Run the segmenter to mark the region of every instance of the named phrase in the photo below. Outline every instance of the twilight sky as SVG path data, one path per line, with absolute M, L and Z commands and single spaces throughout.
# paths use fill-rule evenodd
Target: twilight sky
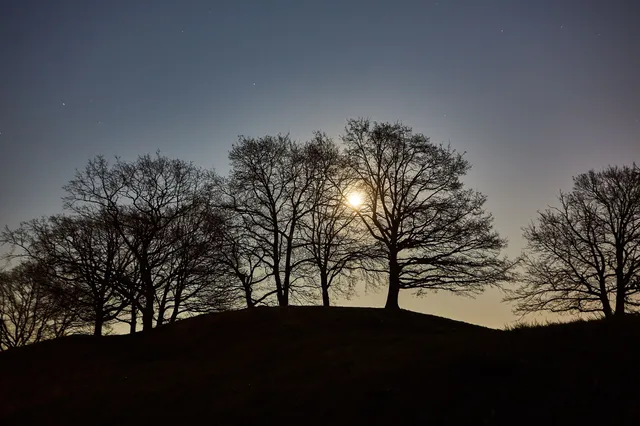
M 0 5 L 0 224 L 15 227 L 20 221 L 61 211 L 62 186 L 95 154 L 133 159 L 139 154 L 157 151 L 227 173 L 227 152 L 239 134 L 250 136 L 290 132 L 295 139 L 306 140 L 317 128 L 338 137 L 347 119 L 362 116 L 381 121 L 401 120 L 437 142 L 449 142 L 474 165 L 465 182 L 489 196 L 487 207 L 495 216 L 497 229 L 510 241 L 508 255 L 516 256 L 524 246 L 520 229 L 556 198 L 559 189 L 570 190 L 572 176 L 590 169 L 640 160 L 640 2 L 635 0 L 323 0 L 206 1 L 202 0 L 4 0 Z M 401 307 L 500 328 L 515 319 L 496 290 L 474 300 L 439 294 L 418 298 L 401 294 Z M 366 294 L 345 304 L 383 306 L 386 293 Z

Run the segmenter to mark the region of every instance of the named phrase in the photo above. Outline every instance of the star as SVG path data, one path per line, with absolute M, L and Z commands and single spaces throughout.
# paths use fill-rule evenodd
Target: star
M 64 102 L 62 102 L 62 106 L 66 106 L 66 103 Z

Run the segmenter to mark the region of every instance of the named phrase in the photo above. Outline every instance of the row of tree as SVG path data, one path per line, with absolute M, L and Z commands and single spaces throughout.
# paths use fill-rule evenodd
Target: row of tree
M 573 193 L 560 195 L 561 208 L 540 213 L 539 220 L 524 231 L 530 244 L 526 256 L 513 262 L 499 255 L 506 243 L 492 228 L 492 217 L 483 208 L 487 197 L 464 186 L 461 179 L 471 167 L 461 154 L 446 146 L 438 145 L 400 123 L 375 123 L 362 119 L 348 121 L 340 148 L 322 132 L 303 144 L 286 136 L 240 137 L 229 153 L 231 172 L 226 178 L 181 160 L 145 155 L 130 163 L 117 158 L 112 165 L 103 157 L 94 158 L 65 187 L 64 214 L 32 220 L 1 234 L 0 241 L 12 247 L 9 257 L 20 261 L 14 268 L 0 274 L 0 348 L 8 348 L 90 327 L 97 336 L 115 322 L 128 323 L 131 333 L 141 324 L 143 331 L 197 313 L 260 305 L 322 302 L 327 307 L 334 294 L 351 295 L 355 281 L 387 282 L 387 309 L 397 309 L 401 289 L 442 290 L 473 296 L 487 287 L 518 280 L 523 284 L 507 296 L 521 312 L 543 310 L 588 312 L 600 309 L 606 316 L 621 315 L 636 304 L 634 296 L 640 289 L 637 270 L 640 264 L 640 179 L 637 166 L 610 169 L 578 176 Z M 527 272 L 518 277 L 513 268 L 522 259 Z

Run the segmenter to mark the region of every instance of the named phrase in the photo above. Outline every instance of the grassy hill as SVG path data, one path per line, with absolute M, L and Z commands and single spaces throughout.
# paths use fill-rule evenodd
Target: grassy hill
M 438 424 L 449 425 L 640 424 L 637 364 L 640 360 L 640 323 L 634 319 L 622 324 L 592 322 L 505 331 L 498 331 L 428 315 L 360 308 L 293 307 L 284 309 L 270 308 L 206 315 L 156 329 L 148 334 L 103 337 L 74 336 L 0 353 L 0 424 L 131 425 L 238 425 L 242 424 L 379 425 Z

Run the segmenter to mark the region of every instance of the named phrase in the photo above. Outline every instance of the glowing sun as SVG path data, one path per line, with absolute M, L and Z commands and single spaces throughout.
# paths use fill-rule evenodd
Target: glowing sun
M 362 194 L 358 192 L 352 192 L 352 193 L 348 195 L 347 200 L 348 204 L 352 207 L 354 208 L 358 208 L 363 205 L 364 199 L 364 198 Z

